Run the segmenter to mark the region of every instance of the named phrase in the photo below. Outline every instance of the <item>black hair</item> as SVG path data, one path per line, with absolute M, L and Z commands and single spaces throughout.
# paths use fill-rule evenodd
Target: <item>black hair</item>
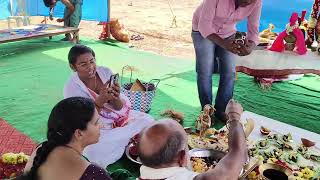
M 53 4 L 52 0 L 43 0 L 44 3 L 46 7 L 50 7 L 52 4 L 53 6 Z
M 141 149 L 140 150 L 140 146 L 138 143 L 138 149 L 139 157 L 143 165 L 147 166 L 148 167 L 154 168 L 171 163 L 174 161 L 181 149 L 183 145 L 184 139 L 183 135 L 180 132 L 176 131 L 169 135 L 165 144 L 156 152 L 150 155 L 145 155 Z
M 92 118 L 94 114 L 95 110 L 95 106 L 94 102 L 90 99 L 85 98 L 81 97 L 73 97 L 62 100 L 58 103 L 52 110 L 50 114 L 48 122 L 47 141 L 43 142 L 36 152 L 36 156 L 35 156 L 31 170 L 26 174 L 24 179 L 30 179 L 35 180 L 39 178 L 37 173 L 39 168 L 46 160 L 51 151 L 58 146 L 63 146 L 70 142 L 74 133 L 77 129 L 84 130 L 87 128 L 87 124 Z
M 74 65 L 77 61 L 77 59 L 80 55 L 88 53 L 91 53 L 94 58 L 95 56 L 95 55 L 94 51 L 90 48 L 84 45 L 76 45 L 72 47 L 69 52 L 68 55 L 69 64 L 70 64 Z

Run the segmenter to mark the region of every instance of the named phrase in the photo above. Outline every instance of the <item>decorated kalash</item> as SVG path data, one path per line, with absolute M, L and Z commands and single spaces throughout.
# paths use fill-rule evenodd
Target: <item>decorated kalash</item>
M 5 153 L 1 156 L 0 165 L 0 179 L 8 179 L 16 177 L 22 174 L 23 174 L 23 170 L 29 158 L 30 157 L 22 152 L 20 153 Z
M 283 31 L 279 34 L 272 31 L 276 28 L 273 24 L 269 24 L 269 27 L 261 32 L 259 35 L 260 42 L 259 46 L 269 47 L 270 46 L 269 50 L 279 52 L 283 52 L 284 50 L 291 51 L 295 50 L 299 55 L 303 55 L 307 53 L 307 48 L 311 49 L 312 52 L 317 52 L 320 56 L 320 17 L 319 12 L 320 4 L 320 0 L 315 0 L 312 6 L 310 13 L 310 17 L 307 21 L 305 18 L 307 11 L 303 10 L 300 17 L 297 12 L 293 12 L 290 18 L 288 23 Z

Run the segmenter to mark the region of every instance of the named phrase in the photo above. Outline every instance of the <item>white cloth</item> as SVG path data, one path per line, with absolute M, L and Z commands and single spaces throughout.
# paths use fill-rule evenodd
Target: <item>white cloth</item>
M 145 179 L 157 179 L 176 180 L 193 180 L 196 175 L 197 177 L 198 173 L 191 171 L 184 167 L 173 167 L 157 169 L 152 168 L 144 166 L 141 166 L 140 169 L 140 178 Z
M 265 136 L 261 135 L 260 130 L 261 126 L 263 126 L 269 129 L 273 132 L 275 133 L 286 134 L 291 133 L 292 135 L 293 140 L 298 143 L 301 143 L 301 138 L 305 138 L 310 140 L 314 142 L 316 142 L 316 144 L 314 148 L 320 149 L 320 135 L 300 128 L 271 119 L 251 112 L 245 111 L 242 116 L 241 119 L 243 123 L 245 123 L 247 119 L 253 119 L 255 122 L 255 127 L 249 137 L 250 140 L 256 140 L 265 138 Z
M 286 51 L 282 53 L 275 52 L 267 50 L 255 50 L 249 55 L 240 57 L 239 55 L 236 59 L 236 66 L 240 66 L 256 70 L 289 70 L 287 69 L 299 70 L 303 69 L 320 71 L 320 57 L 317 53 L 308 51 L 306 55 L 298 55 L 295 53 Z
M 129 122 L 126 126 L 112 129 L 112 125 L 113 121 L 105 118 L 101 116 L 103 127 L 100 131 L 100 138 L 97 144 L 90 145 L 84 150 L 84 154 L 90 161 L 95 163 L 103 167 L 113 163 L 120 159 L 124 152 L 126 147 L 133 136 L 138 133 L 144 128 L 154 122 L 154 119 L 149 115 L 145 113 L 133 110 L 130 110 L 129 115 Z M 68 81 L 65 85 L 64 90 L 64 98 L 79 96 L 81 97 L 92 98 L 90 93 L 84 83 L 80 79 L 77 73 L 73 73 Z M 103 83 L 107 82 L 112 74 L 112 72 L 110 69 L 103 67 L 97 67 L 97 72 Z M 126 100 L 125 95 L 121 95 L 121 100 Z

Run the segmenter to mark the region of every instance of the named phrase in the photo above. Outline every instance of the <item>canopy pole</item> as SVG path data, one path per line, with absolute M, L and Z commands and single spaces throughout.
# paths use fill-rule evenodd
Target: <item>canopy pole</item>
M 108 20 L 107 25 L 108 29 L 107 27 L 108 31 L 107 29 L 108 32 L 107 35 L 108 33 L 108 39 L 110 39 L 111 30 L 110 25 L 109 21 L 110 22 L 111 21 L 110 12 L 110 1 L 112 0 L 106 0 L 108 1 L 107 5 L 108 3 L 107 7 L 108 6 L 107 8 L 108 12 Z
M 11 16 L 15 16 L 13 14 L 13 0 L 10 0 L 10 10 Z

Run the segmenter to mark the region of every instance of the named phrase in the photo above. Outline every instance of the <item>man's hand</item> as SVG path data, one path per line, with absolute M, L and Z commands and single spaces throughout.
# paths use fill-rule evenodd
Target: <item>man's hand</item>
M 241 171 L 247 160 L 248 155 L 247 150 L 247 146 L 243 129 L 243 126 L 239 123 L 240 117 L 243 111 L 243 109 L 241 105 L 235 101 L 235 100 L 231 99 L 228 104 L 226 108 L 226 112 L 230 118 L 232 125 L 229 130 L 228 137 L 229 152 L 218 162 L 214 169 L 210 169 L 206 172 L 198 175 L 193 180 L 208 180 L 206 179 L 215 180 L 223 180 L 238 179 Z
M 250 54 L 251 54 L 251 53 L 253 50 L 255 46 L 254 42 L 250 41 L 246 41 L 245 44 L 238 44 L 237 53 L 235 54 L 238 54 L 240 56 L 246 56 Z
M 235 41 L 235 39 L 225 39 L 223 42 L 223 48 L 235 54 L 239 53 L 238 52 L 238 50 L 240 47 Z
M 57 22 L 60 22 L 58 23 L 63 22 L 64 22 L 64 19 L 63 18 L 59 18 L 58 20 L 57 18 Z
M 241 104 L 240 104 L 234 100 L 232 99 L 231 99 L 228 104 L 226 108 L 226 113 L 229 118 L 229 120 L 240 120 L 241 116 L 243 112 L 243 108 L 242 108 Z

